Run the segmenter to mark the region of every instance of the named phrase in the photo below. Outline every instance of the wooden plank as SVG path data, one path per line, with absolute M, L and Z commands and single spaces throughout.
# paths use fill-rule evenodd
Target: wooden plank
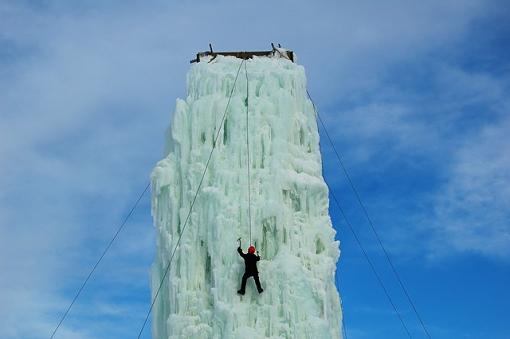
M 233 56 L 237 58 L 244 59 L 244 60 L 252 58 L 254 56 L 265 56 L 269 57 L 275 55 L 273 54 L 278 53 L 276 49 L 271 51 L 235 51 L 215 52 L 209 51 L 197 53 L 196 59 L 190 61 L 190 63 L 199 62 L 201 58 L 209 56 L 213 56 L 213 59 L 219 55 L 226 56 Z M 287 51 L 290 61 L 294 61 L 293 51 Z

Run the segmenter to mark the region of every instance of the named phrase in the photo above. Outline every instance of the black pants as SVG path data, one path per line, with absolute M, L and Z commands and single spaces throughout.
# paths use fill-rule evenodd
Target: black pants
M 257 289 L 260 294 L 262 291 L 262 290 L 259 279 L 258 273 L 252 274 L 254 273 L 244 273 L 243 277 L 242 278 L 242 282 L 241 286 L 240 293 L 244 294 L 245 292 L 246 283 L 248 278 L 251 276 L 254 278 Z

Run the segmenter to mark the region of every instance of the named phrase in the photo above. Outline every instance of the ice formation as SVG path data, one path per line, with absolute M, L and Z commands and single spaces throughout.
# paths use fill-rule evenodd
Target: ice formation
M 238 238 L 242 237 L 244 252 L 249 245 L 248 195 L 246 132 L 246 97 L 247 83 L 243 64 L 236 84 L 224 124 L 220 125 L 241 59 L 219 56 L 209 64 L 206 60 L 193 65 L 188 75 L 188 95 L 185 101 L 178 98 L 172 124 L 167 135 L 165 158 L 158 163 L 152 174 L 153 214 L 158 233 L 157 253 L 152 272 L 152 288 L 154 296 L 181 231 L 213 145 L 213 141 L 218 129 L 222 130 L 189 221 L 153 310 L 153 338 L 340 338 L 342 318 L 339 295 L 334 283 L 334 277 L 339 248 L 328 212 L 328 189 L 323 178 L 317 126 L 313 106 L 307 98 L 304 68 L 283 58 L 255 57 L 246 61 L 249 84 L 249 119 L 252 238 L 262 258 L 258 265 L 264 293 L 258 295 L 253 279 L 249 279 L 245 296 L 236 295 L 244 269 L 243 259 L 236 252 Z

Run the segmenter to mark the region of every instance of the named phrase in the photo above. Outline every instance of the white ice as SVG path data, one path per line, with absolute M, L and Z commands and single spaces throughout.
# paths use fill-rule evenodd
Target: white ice
M 249 83 L 249 119 L 252 238 L 263 258 L 258 264 L 263 291 L 259 296 L 252 278 L 248 280 L 246 296 L 237 295 L 244 268 L 243 260 L 236 252 L 238 237 L 242 238 L 245 253 L 249 244 L 248 195 L 246 133 L 246 79 L 243 66 L 239 75 L 224 125 L 220 124 L 241 59 L 219 56 L 210 63 L 203 61 L 192 66 L 188 76 L 188 95 L 186 100 L 178 100 L 167 138 L 167 156 L 156 165 L 152 175 L 152 211 L 158 233 L 158 249 L 152 272 L 152 288 L 154 296 L 176 243 L 213 145 L 213 139 L 218 129 L 222 130 L 190 219 L 153 310 L 153 338 L 341 338 L 341 311 L 339 295 L 334 282 L 336 263 L 339 257 L 339 243 L 333 239 L 335 234 L 328 212 L 328 189 L 323 178 L 318 132 L 313 107 L 306 94 L 306 79 L 303 67 L 282 58 L 259 57 L 246 61 Z

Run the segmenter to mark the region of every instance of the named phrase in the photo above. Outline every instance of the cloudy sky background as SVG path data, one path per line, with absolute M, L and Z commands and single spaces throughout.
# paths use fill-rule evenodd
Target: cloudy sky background
M 148 181 L 150 171 L 163 152 L 163 134 L 169 124 L 177 97 L 186 97 L 185 76 L 195 52 L 207 49 L 209 41 L 219 50 L 266 50 L 273 41 L 294 49 L 307 71 L 308 87 L 388 249 L 433 338 L 507 338 L 510 268 L 510 48 L 510 7 L 507 1 L 344 1 L 288 2 L 182 1 L 177 3 L 132 1 L 0 1 L 0 338 L 48 338 L 79 286 Z M 149 306 L 149 269 L 154 253 L 154 233 L 147 194 L 58 332 L 57 338 L 124 338 L 136 336 Z M 342 295 L 348 338 L 407 337 L 334 205 L 330 210 L 343 249 L 336 280 Z M 343 205 L 415 338 L 425 337 L 394 280 L 328 144 L 323 137 L 324 175 Z

